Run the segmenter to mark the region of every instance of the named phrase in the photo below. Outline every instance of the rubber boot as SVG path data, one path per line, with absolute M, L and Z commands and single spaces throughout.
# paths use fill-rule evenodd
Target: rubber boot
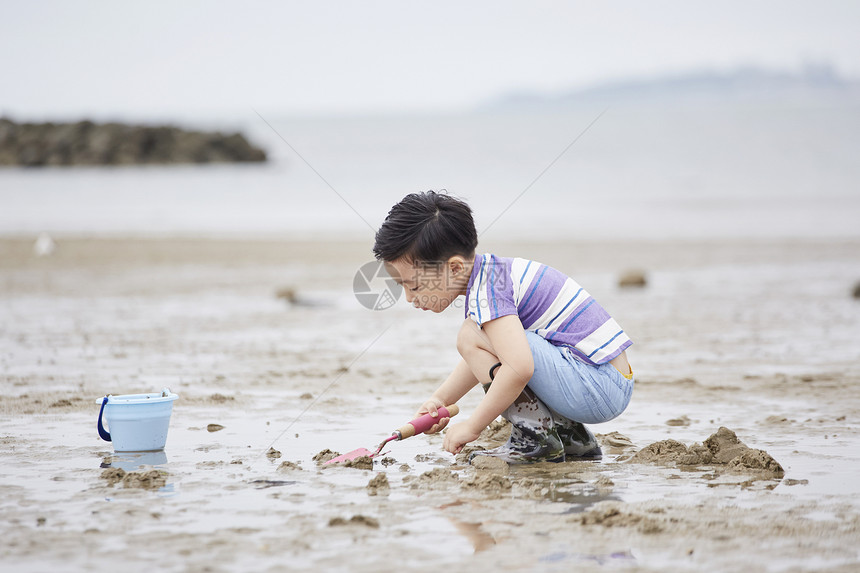
M 469 458 L 470 462 L 476 456 L 490 456 L 502 459 L 510 464 L 523 464 L 543 461 L 560 462 L 565 461 L 565 451 L 558 433 L 555 427 L 551 410 L 526 387 L 514 402 L 501 415 L 512 424 L 511 436 L 505 444 L 494 449 L 472 453 Z M 483 390 L 488 391 L 489 384 L 485 384 Z
M 597 459 L 602 457 L 602 451 L 595 437 L 589 429 L 585 427 L 582 423 L 573 421 L 551 410 L 553 421 L 563 445 L 567 461 L 571 461 L 574 459 Z

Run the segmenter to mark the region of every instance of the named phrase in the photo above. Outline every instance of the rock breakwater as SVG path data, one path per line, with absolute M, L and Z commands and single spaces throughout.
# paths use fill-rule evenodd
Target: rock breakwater
M 192 131 L 169 125 L 154 126 L 84 121 L 73 123 L 18 123 L 6 118 L 0 118 L 0 165 L 37 167 L 44 166 L 160 164 L 247 162 L 266 162 L 266 152 L 252 145 L 241 133 L 229 133 Z

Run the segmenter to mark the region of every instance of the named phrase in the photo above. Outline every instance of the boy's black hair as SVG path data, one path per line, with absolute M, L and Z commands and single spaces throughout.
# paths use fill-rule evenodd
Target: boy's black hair
M 375 235 L 374 254 L 379 261 L 392 262 L 404 257 L 414 262 L 432 263 L 445 261 L 456 254 L 465 257 L 473 257 L 478 240 L 471 209 L 465 202 L 446 194 L 431 191 L 409 194 L 391 208 L 384 222 Z

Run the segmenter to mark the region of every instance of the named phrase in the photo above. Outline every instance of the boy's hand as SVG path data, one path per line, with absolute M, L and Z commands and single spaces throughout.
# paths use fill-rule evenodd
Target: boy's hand
M 455 424 L 450 427 L 445 434 L 443 448 L 447 451 L 453 454 L 459 453 L 465 444 L 479 438 L 480 431 L 476 432 L 468 426 L 468 422 L 463 423 Z
M 426 414 L 429 413 L 434 416 L 438 416 L 438 408 L 446 405 L 438 398 L 432 397 L 419 407 L 414 417 L 417 418 Z M 450 419 L 451 418 L 440 418 L 438 423 L 434 424 L 425 434 L 432 434 L 437 433 L 446 427 Z

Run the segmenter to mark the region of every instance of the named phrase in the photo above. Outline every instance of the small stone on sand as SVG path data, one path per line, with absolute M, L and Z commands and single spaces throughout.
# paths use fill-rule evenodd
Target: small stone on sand
M 219 424 L 212 423 L 207 425 L 207 431 L 211 433 L 212 432 L 216 432 L 221 430 L 224 429 L 224 426 Z
M 284 300 L 291 304 L 295 303 L 297 300 L 297 293 L 295 288 L 291 286 L 286 286 L 276 290 L 275 295 L 276 298 Z
M 622 288 L 641 288 L 647 286 L 647 281 L 645 272 L 640 270 L 631 269 L 621 273 L 618 280 L 618 286 Z

